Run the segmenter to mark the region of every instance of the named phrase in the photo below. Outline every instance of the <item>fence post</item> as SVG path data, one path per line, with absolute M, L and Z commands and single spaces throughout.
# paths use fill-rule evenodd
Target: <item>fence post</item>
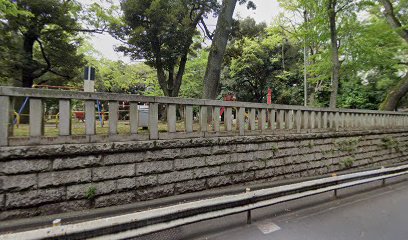
M 237 113 L 238 117 L 237 115 L 238 125 L 239 135 L 244 135 L 245 133 L 245 108 L 243 107 L 239 107 L 238 114 Z
M 207 106 L 200 106 L 200 128 L 201 132 L 207 132 L 208 126 L 208 122 L 207 124 L 208 119 L 207 112 Z
M 29 118 L 30 124 L 29 123 L 30 135 L 32 137 L 39 137 L 44 135 L 44 108 L 42 99 L 36 98 L 30 98 L 29 102 L 30 106 Z
M 255 123 L 256 119 L 256 109 L 252 108 L 251 108 L 249 112 L 250 113 L 249 116 L 249 127 L 251 131 L 256 130 L 256 126 L 255 128 L 256 122 Z
M 69 99 L 60 99 L 59 102 L 59 121 L 58 125 L 59 129 L 59 135 L 62 136 L 67 136 L 71 135 L 71 103 Z
M 213 110 L 213 115 L 212 113 L 213 121 L 213 129 L 215 132 L 219 132 L 220 130 L 220 107 L 214 107 Z
M 95 100 L 89 100 L 85 101 L 85 129 L 86 135 L 94 135 L 96 131 L 95 118 Z
M 131 134 L 137 134 L 139 125 L 139 121 L 138 106 L 137 102 L 130 102 L 129 113 L 130 128 Z
M 230 107 L 225 107 L 224 116 L 224 122 L 227 133 L 228 132 L 232 131 L 232 108 Z
M 119 105 L 117 101 L 109 101 L 109 134 L 113 134 L 114 135 L 118 133 L 117 127 L 118 123 L 119 114 L 118 113 L 119 109 Z
M 11 114 L 13 111 L 11 97 L 7 96 L 0 96 L 0 146 L 7 146 L 8 144 L 8 139 L 11 134 L 12 127 L 12 114 Z
M 186 105 L 185 108 L 185 130 L 188 134 L 189 133 L 193 132 L 193 106 L 189 105 Z
M 176 132 L 176 105 L 174 104 L 168 104 L 167 107 L 167 128 L 169 133 L 173 133 Z
M 149 131 L 150 139 L 152 139 L 154 140 L 159 138 L 158 133 L 158 103 L 149 103 Z

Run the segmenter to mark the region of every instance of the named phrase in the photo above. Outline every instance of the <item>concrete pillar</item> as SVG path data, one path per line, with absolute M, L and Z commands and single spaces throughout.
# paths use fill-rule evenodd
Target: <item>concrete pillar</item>
M 302 122 L 302 112 L 301 110 L 297 110 L 296 113 L 295 123 L 298 134 L 299 133 L 301 132 Z
M 286 128 L 284 119 L 285 115 L 285 111 L 283 110 L 279 110 L 278 113 L 278 119 L 277 117 L 278 122 L 277 122 L 279 129 L 283 129 Z
M 12 121 L 12 113 L 13 111 L 11 97 L 5 96 L 0 96 L 0 146 L 7 146 L 8 144 L 8 139 L 12 134 L 12 126 L 13 128 Z
M 159 138 L 158 129 L 158 103 L 149 103 L 149 131 L 150 139 L 154 140 Z
M 227 132 L 228 130 L 228 132 L 232 131 L 232 108 L 230 107 L 226 107 L 224 113 L 224 124 Z
M 293 110 L 288 110 L 286 113 L 286 125 L 288 129 L 293 129 L 294 120 L 293 122 L 294 115 L 293 117 L 294 113 Z
M 312 111 L 310 115 L 310 128 L 312 129 L 316 128 L 315 127 L 316 114 L 315 111 Z
M 238 125 L 237 126 L 239 131 L 239 135 L 244 135 L 245 133 L 245 108 L 243 107 L 239 107 L 237 117 L 237 121 Z
M 208 122 L 207 110 L 207 106 L 201 106 L 200 109 L 200 128 L 201 132 L 207 132 L 208 130 L 208 125 L 207 120 Z
M 307 111 L 303 111 L 303 129 L 309 129 L 309 112 Z
M 327 129 L 328 127 L 328 112 L 324 112 L 323 115 L 323 123 L 322 128 Z
M 220 130 L 220 107 L 214 107 L 213 110 L 213 124 L 214 130 L 215 132 L 219 132 Z
M 71 101 L 68 99 L 60 99 L 59 102 L 59 125 L 58 123 L 59 131 L 59 135 L 62 136 L 67 136 L 71 135 Z
M 256 109 L 252 108 L 250 109 L 249 120 L 249 127 L 251 131 L 254 130 L 256 130 Z
M 85 131 L 86 135 L 95 135 L 96 131 L 95 116 L 95 101 L 93 100 L 86 100 L 85 103 Z
M 138 134 L 139 122 L 138 106 L 137 102 L 130 102 L 129 113 L 130 128 L 131 134 Z
M 260 112 L 258 122 L 258 129 L 262 131 L 265 129 L 266 115 L 266 109 L 260 109 Z
M 320 112 L 317 112 L 317 128 L 320 129 L 322 128 L 322 112 L 318 111 Z
M 168 104 L 167 107 L 167 129 L 169 133 L 173 133 L 176 132 L 176 116 L 177 118 L 176 111 L 176 105 L 174 104 Z
M 189 133 L 193 132 L 193 106 L 189 105 L 186 105 L 185 108 L 185 130 L 188 134 Z
M 44 108 L 43 104 L 42 99 L 34 98 L 30 98 L 29 102 L 30 106 L 30 112 L 29 116 L 30 124 L 30 136 L 33 137 L 39 137 L 44 135 Z
M 109 101 L 109 134 L 110 134 L 114 135 L 118 133 L 117 127 L 118 123 L 119 114 L 119 105 L 117 101 Z
M 273 130 L 277 128 L 275 127 L 277 127 L 275 123 L 276 115 L 276 110 L 270 110 L 270 112 L 268 120 L 268 124 L 270 129 Z

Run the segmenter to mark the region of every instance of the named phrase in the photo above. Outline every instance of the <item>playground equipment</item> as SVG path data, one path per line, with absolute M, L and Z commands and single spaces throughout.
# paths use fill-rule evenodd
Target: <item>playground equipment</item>
M 223 101 L 236 101 L 236 97 L 233 93 L 229 92 L 228 94 L 224 95 L 223 99 L 225 100 Z M 223 114 L 225 110 L 225 109 L 223 106 L 220 110 L 220 114 L 221 118 Z

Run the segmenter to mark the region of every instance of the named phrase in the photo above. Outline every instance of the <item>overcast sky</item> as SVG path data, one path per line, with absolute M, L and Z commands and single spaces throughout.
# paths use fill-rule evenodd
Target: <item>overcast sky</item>
M 235 17 L 239 17 L 244 18 L 248 16 L 252 17 L 258 22 L 264 22 L 269 23 L 282 11 L 279 7 L 278 1 L 274 0 L 252 0 L 257 6 L 256 10 L 248 10 L 245 5 L 237 6 L 235 13 Z M 97 34 L 91 37 L 91 42 L 94 46 L 94 48 L 100 52 L 103 56 L 109 59 L 116 60 L 121 60 L 127 62 L 131 62 L 131 60 L 120 53 L 114 51 L 114 46 L 120 44 L 119 42 L 107 34 L 99 35 L 101 34 Z M 79 0 L 79 2 L 86 4 L 96 1 L 97 0 Z M 209 19 L 208 25 L 216 25 L 216 19 Z M 119 0 L 115 0 L 113 1 L 119 3 Z

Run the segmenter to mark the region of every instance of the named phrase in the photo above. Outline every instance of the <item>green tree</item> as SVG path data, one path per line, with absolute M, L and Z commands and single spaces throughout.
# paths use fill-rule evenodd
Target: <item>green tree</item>
M 163 93 L 167 96 L 177 97 L 179 93 L 188 58 L 189 52 L 197 46 L 194 42 L 194 36 L 198 34 L 197 27 L 200 21 L 213 11 L 217 9 L 218 5 L 216 0 L 189 1 L 175 0 L 126 0 L 121 2 L 121 8 L 123 12 L 123 25 L 114 27 L 115 36 L 125 42 L 125 44 L 117 48 L 134 59 L 144 59 L 146 64 L 156 69 L 158 81 Z
M 300 58 L 299 50 L 282 32 L 280 28 L 275 26 L 267 29 L 259 28 L 257 35 L 250 31 L 242 31 L 244 37 L 233 40 L 228 48 L 228 52 L 227 56 L 231 58 L 229 67 L 226 78 L 223 82 L 225 90 L 235 92 L 237 98 L 241 101 L 266 102 L 266 93 L 269 86 L 273 91 L 273 101 L 276 103 L 295 104 L 299 104 L 299 95 L 301 87 L 299 83 L 299 79 L 300 72 L 297 71 Z M 254 23 L 242 26 L 254 26 Z M 245 20 L 245 24 L 251 21 Z
M 18 84 L 24 87 L 31 87 L 36 79 L 38 79 L 47 73 L 51 73 L 66 78 L 72 78 L 75 72 L 72 70 L 82 65 L 82 56 L 78 55 L 76 51 L 82 39 L 75 35 L 76 31 L 80 26 L 78 22 L 78 16 L 81 9 L 80 5 L 73 1 L 49 0 L 18 0 L 12 3 L 12 8 L 18 11 L 28 12 L 30 14 L 16 14 L 15 11 L 9 11 L 2 14 L 1 31 L 2 35 L 7 37 L 2 38 L 2 45 L 7 47 L 6 52 L 8 67 L 20 73 L 21 77 L 12 76 L 22 83 Z M 10 42 L 4 42 L 9 38 L 15 39 Z
M 203 94 L 204 98 L 209 99 L 215 99 L 218 94 L 223 61 L 224 56 L 226 49 L 229 37 L 232 32 L 233 20 L 233 15 L 237 1 L 239 4 L 243 4 L 247 2 L 247 0 L 223 0 L 221 8 L 220 13 L 217 20 L 216 28 L 209 53 L 207 65 L 205 74 L 204 79 L 204 85 Z M 247 8 L 255 8 L 253 1 L 248 1 Z M 208 114 L 210 119 L 211 114 Z
M 407 18 L 408 1 L 404 0 L 400 1 L 380 0 L 380 1 L 384 8 L 384 14 L 388 22 L 391 27 L 401 38 L 405 43 L 405 45 L 408 45 L 408 16 Z M 386 110 L 395 110 L 397 107 L 401 99 L 405 96 L 408 91 L 408 73 L 406 70 L 404 75 L 403 75 L 396 85 L 388 92 L 387 96 L 384 101 L 381 105 L 381 109 Z M 408 62 L 405 57 L 405 65 L 408 65 Z

